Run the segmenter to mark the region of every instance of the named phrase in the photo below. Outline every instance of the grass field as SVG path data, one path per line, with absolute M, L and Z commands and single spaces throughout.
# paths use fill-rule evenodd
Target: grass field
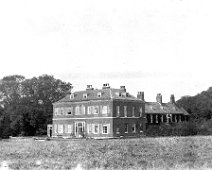
M 198 136 L 196 137 L 174 137 L 152 138 L 128 139 L 95 140 L 90 139 L 88 140 L 71 140 L 49 141 L 35 141 L 31 139 L 16 141 L 0 141 L 0 165 L 6 162 L 10 169 L 75 169 L 76 167 L 79 169 L 83 168 L 84 169 L 212 169 L 212 136 Z

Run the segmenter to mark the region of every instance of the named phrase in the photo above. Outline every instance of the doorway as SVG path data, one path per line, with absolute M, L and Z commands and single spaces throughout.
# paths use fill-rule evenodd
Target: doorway
M 52 125 L 48 124 L 50 125 L 47 125 L 47 135 L 48 137 L 52 137 Z
M 75 122 L 75 136 L 78 137 L 84 137 L 85 133 L 84 135 L 85 129 L 85 122 Z

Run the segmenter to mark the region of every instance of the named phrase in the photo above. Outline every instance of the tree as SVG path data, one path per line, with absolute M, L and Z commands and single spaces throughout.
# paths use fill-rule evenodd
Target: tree
M 49 75 L 43 75 L 38 77 L 34 77 L 30 79 L 26 79 L 22 76 L 18 75 L 4 77 L 0 82 L 0 96 L 1 106 L 4 106 L 3 111 L 0 115 L 0 136 L 17 135 L 21 134 L 24 135 L 30 135 L 41 134 L 46 133 L 46 128 L 47 124 L 51 123 L 52 119 L 52 103 L 62 98 L 66 95 L 67 91 L 71 89 L 71 84 L 64 82 Z M 1 132 L 1 128 L 3 129 Z

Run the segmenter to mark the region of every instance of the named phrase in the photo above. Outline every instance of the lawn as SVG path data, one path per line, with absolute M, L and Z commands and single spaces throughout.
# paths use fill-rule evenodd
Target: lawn
M 197 136 L 195 137 L 174 137 L 152 138 L 126 139 L 95 140 L 90 139 L 88 140 L 76 140 L 44 141 L 36 141 L 32 139 L 16 141 L 11 140 L 5 141 L 0 141 L 0 167 L 3 162 L 8 164 L 9 168 L 14 169 L 75 169 L 76 167 L 86 169 L 212 169 L 212 136 Z

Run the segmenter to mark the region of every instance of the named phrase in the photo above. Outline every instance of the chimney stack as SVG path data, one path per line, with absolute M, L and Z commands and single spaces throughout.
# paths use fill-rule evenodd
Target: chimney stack
M 110 88 L 109 83 L 105 83 L 105 85 L 104 83 L 102 89 L 105 89 Z
M 170 97 L 170 103 L 175 104 L 175 98 L 173 93 Z
M 120 86 L 120 90 L 124 90 L 122 91 L 126 92 L 126 90 L 125 86 Z
M 144 98 L 144 92 L 139 91 L 137 95 L 137 98 L 143 100 L 141 101 L 145 101 Z
M 92 85 L 87 85 L 86 91 L 87 90 L 94 90 L 94 88 L 92 88 Z
M 156 101 L 160 104 L 162 104 L 162 96 L 159 92 L 156 97 Z

